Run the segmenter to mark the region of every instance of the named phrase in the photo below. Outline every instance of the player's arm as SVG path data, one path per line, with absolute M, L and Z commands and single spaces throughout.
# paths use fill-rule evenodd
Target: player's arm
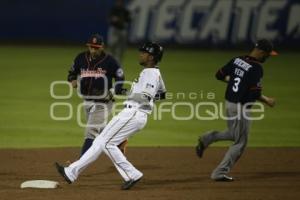
M 271 107 L 274 107 L 275 105 L 275 99 L 271 97 L 268 97 L 264 95 L 262 95 L 257 99 L 261 102 L 262 102 Z
M 145 100 L 146 98 L 149 102 L 151 99 L 155 99 L 155 95 L 157 94 L 159 85 L 160 85 L 160 78 L 158 74 L 152 71 L 148 71 L 144 73 L 143 73 L 141 77 L 138 79 L 142 81 L 142 88 L 141 93 L 143 96 Z
M 262 94 L 262 83 L 261 83 L 263 75 L 263 71 L 262 68 L 258 68 L 258 70 L 251 71 L 251 73 L 249 77 L 250 86 L 250 90 L 249 92 L 252 98 L 261 102 L 262 102 L 271 107 L 274 107 L 275 103 L 275 99 L 270 97 L 268 97 Z
M 229 62 L 224 66 L 217 71 L 215 75 L 216 79 L 227 83 L 228 81 L 229 83 L 230 77 L 231 68 L 233 60 L 232 60 Z
M 77 86 L 77 78 L 80 72 L 80 68 L 79 64 L 78 60 L 79 62 L 79 57 L 77 56 L 74 61 L 73 65 L 72 66 L 68 72 L 68 76 L 67 78 L 68 82 L 70 82 L 73 88 L 76 88 Z
M 166 88 L 163 80 L 161 76 L 159 79 L 159 88 L 157 93 L 154 98 L 154 100 L 161 100 L 166 99 Z

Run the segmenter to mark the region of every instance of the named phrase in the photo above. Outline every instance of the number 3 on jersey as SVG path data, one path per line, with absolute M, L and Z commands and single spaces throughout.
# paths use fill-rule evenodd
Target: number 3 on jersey
M 234 84 L 232 88 L 234 92 L 238 92 L 239 88 L 239 84 L 241 80 L 241 78 L 237 77 L 234 79 Z

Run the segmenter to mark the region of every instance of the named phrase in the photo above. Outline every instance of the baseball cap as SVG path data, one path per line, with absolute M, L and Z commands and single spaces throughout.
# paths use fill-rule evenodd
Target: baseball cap
M 259 49 L 268 53 L 272 56 L 274 56 L 278 55 L 278 52 L 274 51 L 273 49 L 273 45 L 269 40 L 265 39 L 261 39 L 257 41 L 255 45 L 255 48 Z
M 103 37 L 101 35 L 97 34 L 93 34 L 88 40 L 86 44 L 87 46 L 96 47 L 94 48 L 99 48 L 103 46 Z

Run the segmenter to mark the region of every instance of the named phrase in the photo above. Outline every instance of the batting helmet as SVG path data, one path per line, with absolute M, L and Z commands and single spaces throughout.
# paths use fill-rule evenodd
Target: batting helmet
M 163 54 L 163 47 L 156 43 L 152 42 L 147 42 L 143 44 L 139 49 L 141 51 L 146 52 L 153 56 L 155 61 L 157 62 L 161 61 Z

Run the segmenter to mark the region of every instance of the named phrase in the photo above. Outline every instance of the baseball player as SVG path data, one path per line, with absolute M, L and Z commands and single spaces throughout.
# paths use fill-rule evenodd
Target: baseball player
M 227 140 L 235 142 L 233 144 L 226 153 L 222 161 L 212 173 L 211 178 L 216 181 L 234 181 L 233 177 L 229 176 L 228 174 L 234 165 L 238 160 L 242 154 L 247 144 L 248 136 L 250 125 L 250 119 L 249 121 L 251 104 L 258 100 L 266 104 L 272 108 L 275 104 L 275 99 L 262 95 L 262 84 L 261 84 L 263 73 L 262 63 L 264 63 L 269 56 L 278 54 L 273 49 L 272 43 L 265 39 L 257 41 L 254 48 L 249 55 L 245 56 L 236 57 L 229 61 L 230 62 L 216 72 L 216 79 L 227 82 L 227 87 L 225 95 L 226 103 L 226 111 L 228 119 L 227 123 L 228 129 L 222 132 L 218 131 L 212 131 L 200 136 L 196 150 L 197 155 L 201 158 L 205 149 L 214 142 Z
M 114 5 L 110 11 L 109 18 L 109 25 L 110 23 L 108 34 L 108 44 L 110 48 L 111 52 L 118 61 L 121 62 L 127 45 L 128 27 L 130 23 L 131 19 L 130 18 L 130 13 L 126 7 L 125 4 L 124 0 L 116 0 Z
M 122 88 L 122 81 L 124 81 L 124 75 L 123 70 L 117 61 L 110 55 L 105 52 L 103 38 L 98 34 L 94 34 L 89 39 L 86 45 L 88 46 L 88 51 L 85 51 L 76 56 L 73 65 L 69 71 L 68 80 L 75 89 L 77 86 L 77 80 L 79 77 L 80 87 L 80 93 L 84 99 L 84 109 L 86 114 L 87 124 L 85 131 L 85 140 L 81 152 L 82 156 L 92 144 L 97 135 L 104 129 L 108 117 L 111 112 L 113 104 L 113 95 L 111 91 L 113 78 L 117 83 L 115 89 L 115 94 L 124 94 L 126 90 Z M 122 146 L 122 151 L 125 151 L 125 146 Z
M 129 189 L 142 178 L 143 174 L 131 164 L 117 146 L 145 126 L 147 121 L 147 115 L 152 112 L 154 101 L 165 98 L 166 89 L 157 64 L 162 59 L 163 53 L 163 49 L 160 45 L 150 42 L 146 42 L 140 49 L 139 63 L 144 67 L 137 81 L 133 83 L 129 97 L 124 103 L 124 109 L 109 122 L 100 135 L 97 136 L 89 150 L 78 160 L 67 167 L 62 167 L 60 164 L 56 163 L 56 167 L 60 175 L 69 183 L 74 182 L 82 171 L 100 156 L 103 151 L 112 161 L 125 182 L 122 186 L 123 191 Z

